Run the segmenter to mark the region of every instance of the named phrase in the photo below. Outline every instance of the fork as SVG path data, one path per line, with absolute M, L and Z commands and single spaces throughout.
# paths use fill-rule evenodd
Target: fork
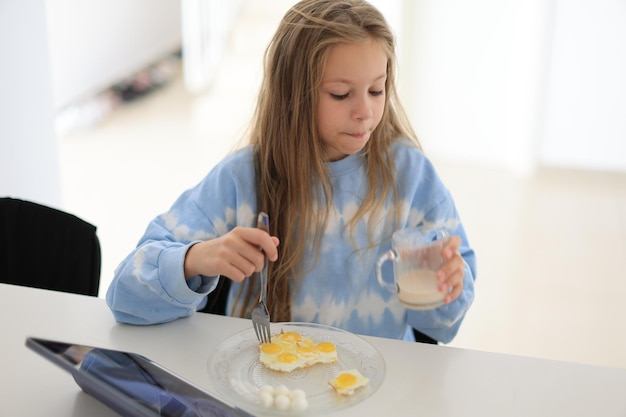
M 259 275 L 260 276 L 261 288 L 259 302 L 252 312 L 251 318 L 258 340 L 262 343 L 271 343 L 270 320 L 270 315 L 266 304 L 267 288 L 267 282 L 268 260 L 266 254 L 263 268 Z M 257 221 L 257 228 L 265 231 L 269 233 L 269 217 L 265 212 L 260 212 Z

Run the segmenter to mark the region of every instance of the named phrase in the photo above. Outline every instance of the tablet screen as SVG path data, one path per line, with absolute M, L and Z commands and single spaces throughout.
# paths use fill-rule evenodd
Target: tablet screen
M 153 415 L 173 417 L 212 416 L 251 416 L 244 411 L 226 404 L 147 358 L 138 354 L 113 350 L 33 338 L 29 338 L 27 345 L 46 356 L 73 374 L 77 382 L 85 392 L 94 396 L 119 412 L 119 400 L 129 400 L 151 411 Z M 106 393 L 103 393 L 102 386 L 113 388 Z

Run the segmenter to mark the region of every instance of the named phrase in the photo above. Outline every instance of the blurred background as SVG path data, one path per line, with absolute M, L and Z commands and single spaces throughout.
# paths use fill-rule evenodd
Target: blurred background
M 398 38 L 400 94 L 424 148 L 454 196 L 478 260 L 477 298 L 452 346 L 607 366 L 626 368 L 626 328 L 623 301 L 626 295 L 626 94 L 626 3 L 622 0 L 381 0 L 372 2 L 386 15 Z M 76 0 L 0 0 L 0 161 L 0 195 L 33 200 L 71 212 L 97 226 L 103 253 L 100 297 L 104 297 L 116 266 L 132 249 L 151 219 L 168 208 L 182 191 L 196 184 L 240 139 L 251 115 L 260 81 L 262 54 L 282 15 L 295 1 L 279 0 L 150 0 L 83 2 Z M 34 238 L 34 250 L 45 250 L 45 236 Z

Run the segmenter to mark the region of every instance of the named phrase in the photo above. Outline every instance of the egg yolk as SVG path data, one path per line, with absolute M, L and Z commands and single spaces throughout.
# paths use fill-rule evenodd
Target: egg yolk
M 274 354 L 279 353 L 282 349 L 279 344 L 273 343 L 269 343 L 262 345 L 261 349 L 263 353 L 270 354 Z
M 317 345 L 317 349 L 322 352 L 326 353 L 330 353 L 335 351 L 336 349 L 334 344 L 329 342 L 322 342 Z
M 336 385 L 340 388 L 344 388 L 349 387 L 356 384 L 357 380 L 356 376 L 352 374 L 348 373 L 341 373 L 335 380 Z
M 298 359 L 297 355 L 290 353 L 286 352 L 278 356 L 278 361 L 282 363 L 293 363 L 297 361 Z
M 314 350 L 313 346 L 301 344 L 300 343 L 297 347 L 297 349 L 299 352 L 306 353 L 310 353 Z
M 285 332 L 281 337 L 282 340 L 286 342 L 294 342 L 299 341 L 303 338 L 302 337 L 299 333 L 293 332 Z

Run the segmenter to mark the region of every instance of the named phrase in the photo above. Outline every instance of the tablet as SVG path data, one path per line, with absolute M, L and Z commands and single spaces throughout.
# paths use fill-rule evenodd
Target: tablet
M 139 354 L 32 337 L 28 337 L 25 345 L 70 373 L 83 391 L 97 399 L 121 415 L 131 417 L 155 416 L 174 417 L 214 416 L 225 417 L 253 417 L 252 415 L 215 397 L 153 361 Z

